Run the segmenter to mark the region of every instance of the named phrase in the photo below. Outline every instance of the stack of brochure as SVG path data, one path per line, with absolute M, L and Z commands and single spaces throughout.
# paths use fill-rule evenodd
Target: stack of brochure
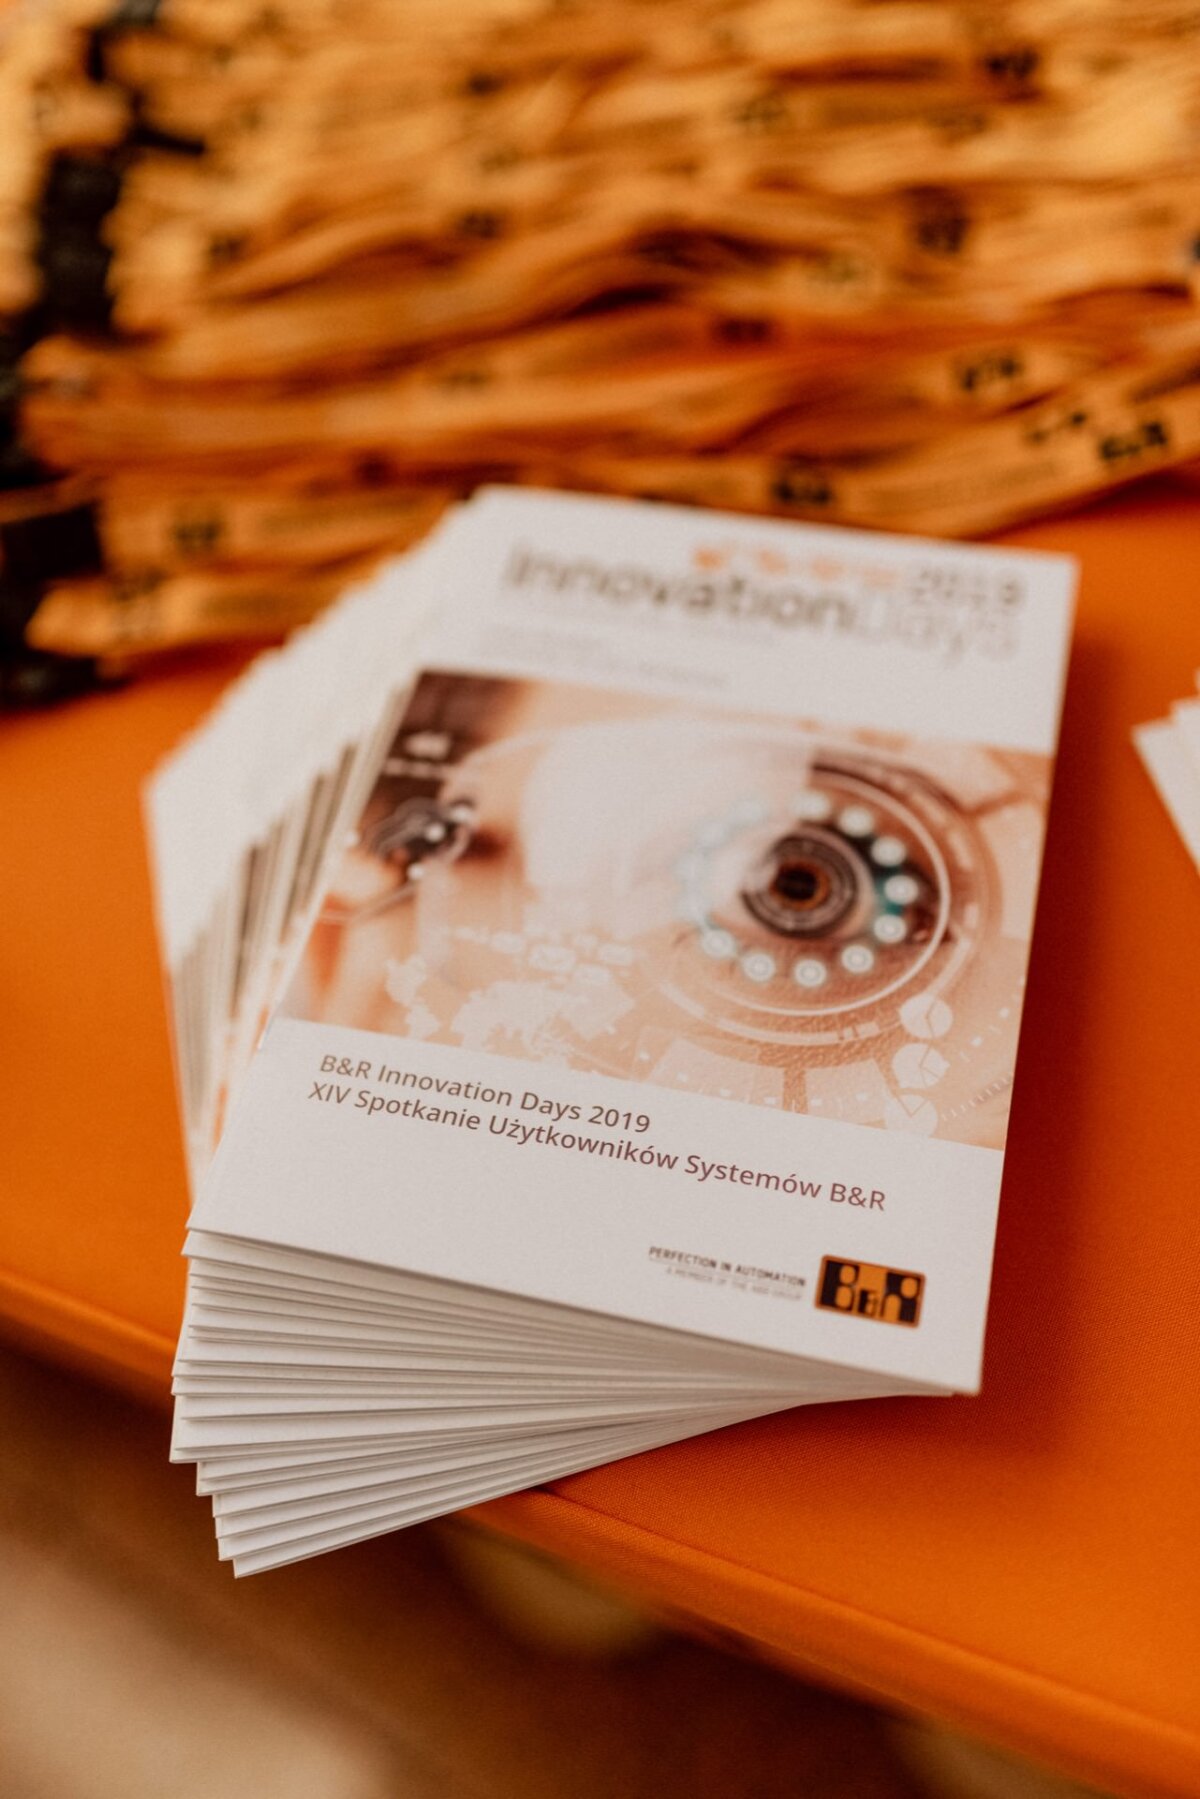
M 185 1127 L 195 1188 L 173 1447 L 213 1498 L 220 1549 L 242 1574 L 270 1567 L 736 1420 L 816 1401 L 977 1388 L 997 1202 L 1068 639 L 1073 566 L 1063 559 L 533 491 L 488 490 L 448 516 L 432 538 L 251 671 L 154 781 L 148 804 Z
M 1168 716 L 1136 728 L 1133 734 L 1135 744 L 1162 800 L 1192 860 L 1200 871 L 1200 697 L 1192 696 L 1174 703 Z M 1200 695 L 1200 673 L 1199 669 L 1194 679 Z

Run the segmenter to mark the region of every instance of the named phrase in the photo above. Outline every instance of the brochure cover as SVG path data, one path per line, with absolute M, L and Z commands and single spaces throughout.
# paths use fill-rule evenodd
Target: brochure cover
M 1068 640 L 1074 568 L 1065 558 L 806 527 L 577 496 L 491 490 L 462 511 L 426 563 L 431 608 L 375 780 L 295 962 L 285 998 L 243 1079 L 192 1221 L 196 1231 L 381 1269 L 947 1390 L 977 1387 L 996 1213 Z

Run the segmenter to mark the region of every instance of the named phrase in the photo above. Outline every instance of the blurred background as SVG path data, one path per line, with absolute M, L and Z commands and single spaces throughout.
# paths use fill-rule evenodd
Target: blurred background
M 935 534 L 979 534 L 1147 477 L 1190 480 L 1200 453 L 1200 26 L 1187 0 L 404 0 L 0 0 L 0 631 L 9 704 L 66 694 L 167 650 L 215 639 L 269 637 L 306 618 L 379 557 L 421 535 L 448 500 L 486 479 L 540 482 Z
M 795 1681 L 758 1660 L 751 1645 L 717 1638 L 690 1621 L 650 1615 L 551 1562 L 456 1521 L 411 1530 L 236 1584 L 214 1555 L 209 1510 L 195 1499 L 191 1470 L 167 1465 L 167 1415 L 7 1351 L 0 1355 L 0 1785 L 4 1799 L 613 1799 L 1087 1799 L 1088 1791 L 973 1742 Z

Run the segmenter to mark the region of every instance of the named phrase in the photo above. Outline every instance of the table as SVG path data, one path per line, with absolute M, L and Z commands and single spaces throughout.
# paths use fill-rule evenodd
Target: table
M 1160 491 L 1010 534 L 1009 542 L 1076 553 L 1082 561 L 1081 599 L 1009 1143 L 983 1394 L 979 1399 L 897 1400 L 818 1408 L 737 1427 L 480 1508 L 482 1519 L 747 1640 L 796 1669 L 965 1728 L 1123 1793 L 1174 1796 L 1200 1794 L 1200 1384 L 1197 1207 L 1200 1191 L 1200 883 L 1130 746 L 1129 729 L 1186 692 L 1200 657 L 1200 505 Z M 214 651 L 124 690 L 0 727 L 0 993 L 5 1015 L 0 1060 L 0 1326 L 25 1341 L 164 1398 L 184 1285 L 180 1249 L 186 1201 L 137 794 L 146 771 L 212 701 L 244 658 Z

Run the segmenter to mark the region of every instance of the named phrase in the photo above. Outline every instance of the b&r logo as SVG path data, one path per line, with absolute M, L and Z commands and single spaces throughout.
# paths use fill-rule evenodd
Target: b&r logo
M 915 1327 L 919 1321 L 925 1286 L 925 1276 L 913 1272 L 891 1269 L 879 1265 L 825 1257 L 821 1265 L 816 1302 L 819 1307 L 884 1322 Z

